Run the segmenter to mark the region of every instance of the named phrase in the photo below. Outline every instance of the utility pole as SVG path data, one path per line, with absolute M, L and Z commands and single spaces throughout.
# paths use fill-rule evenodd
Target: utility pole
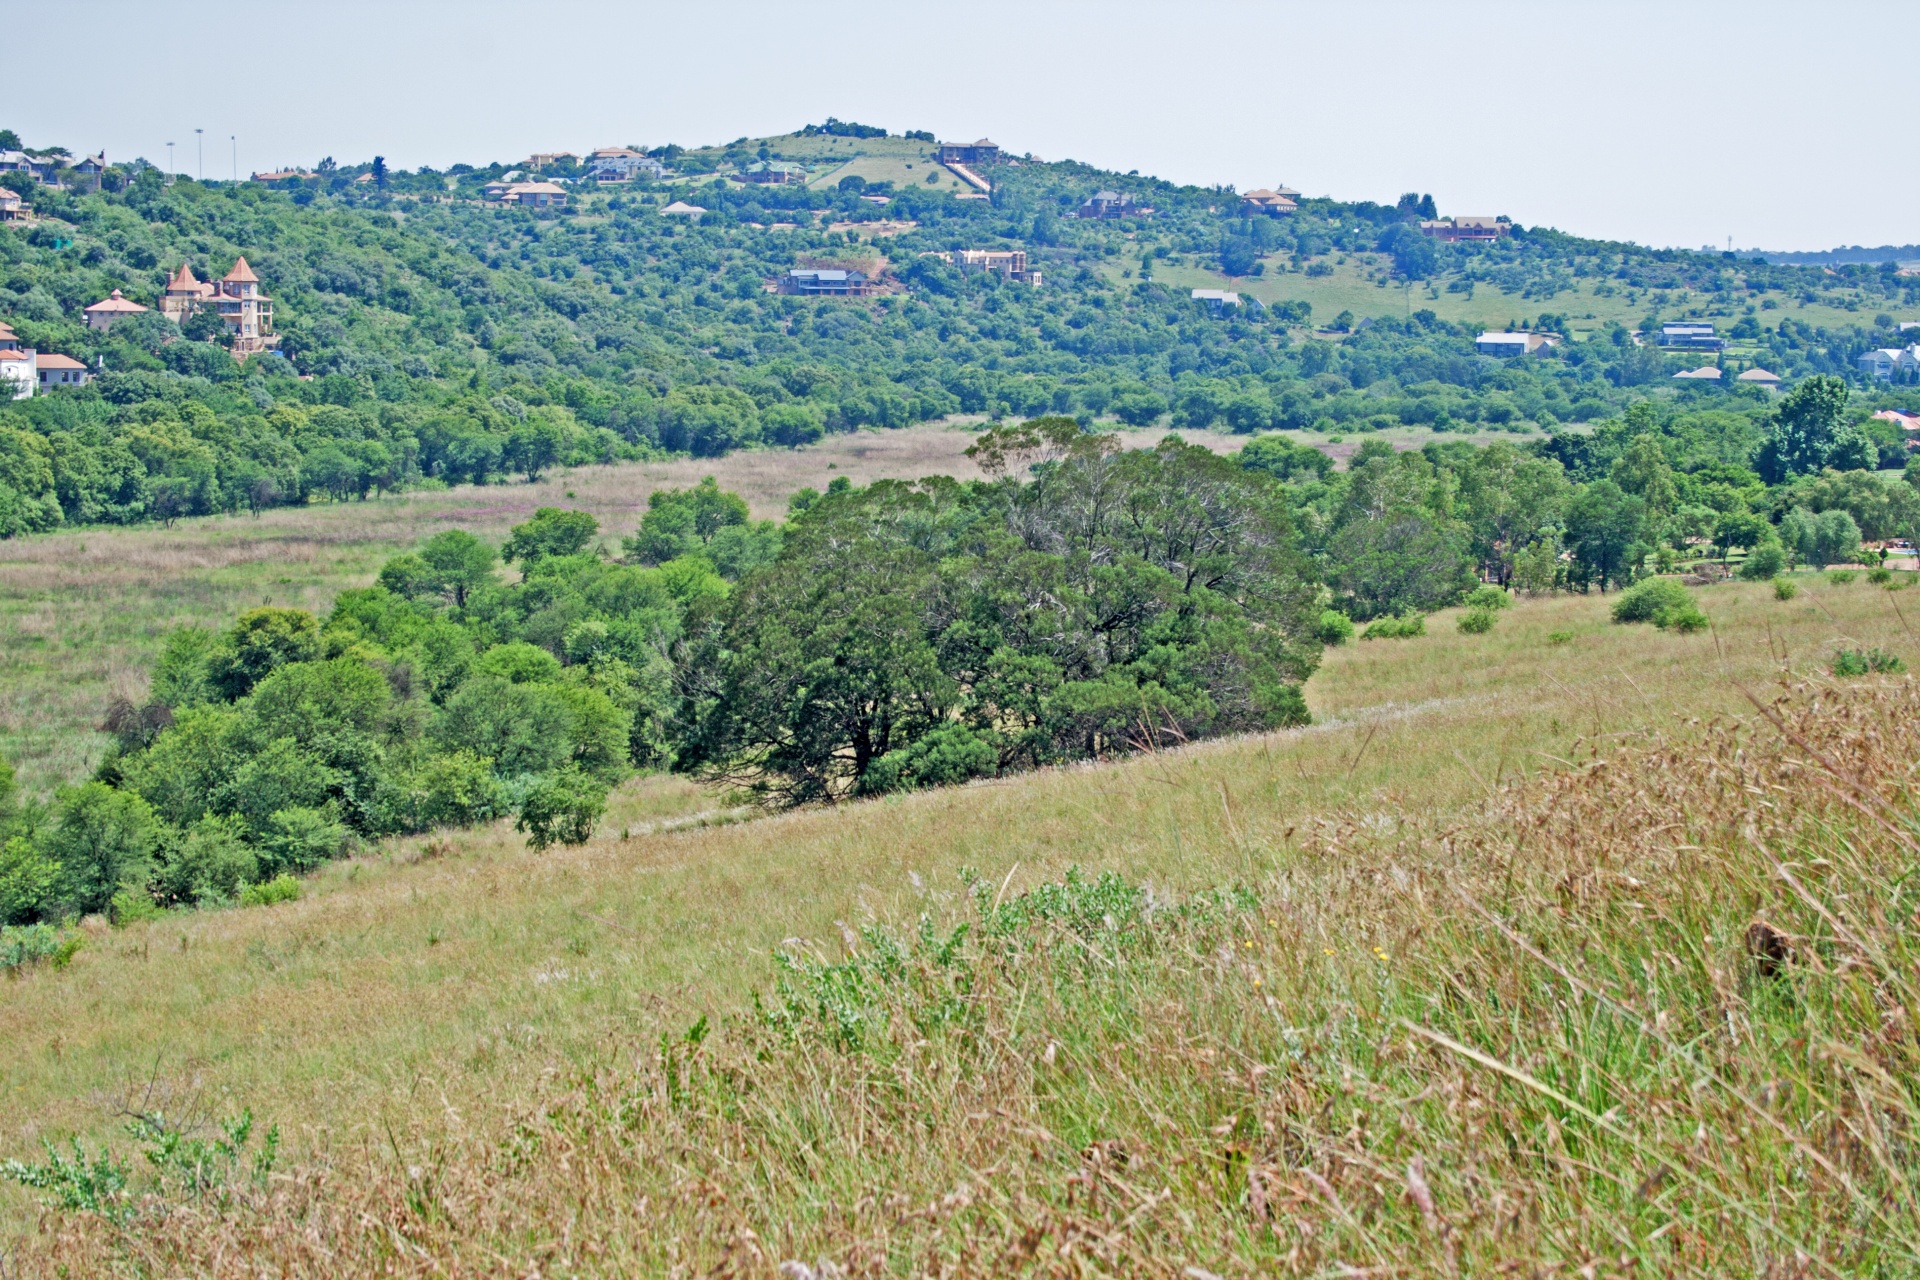
M 167 184 L 171 185 L 175 177 L 174 142 L 170 141 L 166 143 L 168 150 L 168 161 Z
M 233 180 L 237 185 L 237 135 L 230 135 L 230 142 L 232 145 L 232 174 Z
M 197 151 L 198 180 L 204 183 L 204 130 L 200 128 L 195 128 Z

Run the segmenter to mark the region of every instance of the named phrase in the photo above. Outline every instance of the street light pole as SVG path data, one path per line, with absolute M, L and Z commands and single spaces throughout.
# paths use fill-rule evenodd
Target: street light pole
M 237 135 L 230 135 L 230 142 L 232 146 L 232 179 L 237 185 Z
M 170 186 L 175 176 L 175 170 L 174 149 L 176 144 L 170 141 L 165 144 L 168 148 L 168 169 L 167 178 Z
M 204 183 L 204 130 L 200 128 L 195 128 L 197 150 L 198 180 Z

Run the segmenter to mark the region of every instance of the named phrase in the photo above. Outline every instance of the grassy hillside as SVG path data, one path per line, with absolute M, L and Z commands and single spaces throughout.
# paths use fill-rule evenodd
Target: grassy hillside
M 1703 720 L 1752 714 L 1739 690 L 1789 672 L 1821 678 L 1835 646 L 1877 645 L 1918 658 L 1900 595 L 1809 580 L 1792 603 L 1749 585 L 1702 592 L 1713 632 L 1685 637 L 1608 623 L 1600 596 L 1522 602 L 1487 635 L 1464 635 L 1437 614 L 1426 637 L 1335 649 L 1308 687 L 1314 727 L 742 824 L 678 780 L 633 783 L 586 847 L 533 856 L 504 828 L 399 843 L 324 871 L 299 902 L 94 931 L 71 964 L 10 982 L 0 1013 L 4 1154 L 33 1158 L 39 1139 L 77 1132 L 123 1149 L 121 1108 L 205 1121 L 247 1109 L 280 1127 L 290 1181 L 247 1184 L 126 1233 L 85 1215 L 57 1242 L 26 1191 L 0 1193 L 26 1269 L 213 1271 L 222 1249 L 308 1275 L 339 1267 L 599 1274 L 714 1267 L 767 1275 L 779 1259 L 825 1257 L 862 1274 L 945 1264 L 953 1274 L 1050 1274 L 1070 1256 L 1096 1274 L 1498 1264 L 1713 1274 L 1791 1268 L 1798 1249 L 1840 1271 L 1904 1272 L 1916 1259 L 1903 1187 L 1911 1154 L 1873 1145 L 1910 1112 L 1910 1038 L 1860 1039 L 1908 998 L 1910 934 L 1856 915 L 1847 895 L 1869 893 L 1901 919 L 1911 847 L 1847 806 L 1845 789 L 1906 786 L 1914 715 L 1907 685 L 1839 699 L 1796 730 L 1842 778 L 1815 786 L 1767 731 L 1703 746 Z M 1159 919 L 1119 887 L 1038 893 L 1075 866 L 1148 884 L 1162 904 L 1226 883 L 1242 888 Z M 1756 978 L 1741 938 L 1757 911 L 1786 937 L 1791 988 Z M 923 912 L 937 933 L 972 918 L 974 939 L 955 952 L 906 947 L 896 968 L 874 924 L 911 936 Z M 1827 924 L 1787 891 L 1768 861 L 1815 857 L 1811 892 L 1832 904 Z M 1460 891 L 1513 919 L 1535 962 L 1458 900 Z M 1564 782 L 1570 762 L 1619 749 L 1620 765 Z M 743 1018 L 757 989 L 785 1021 Z M 986 886 L 970 907 L 957 877 L 966 867 Z M 785 953 L 791 1002 L 773 986 Z M 1790 805 L 1752 807 L 1773 786 Z

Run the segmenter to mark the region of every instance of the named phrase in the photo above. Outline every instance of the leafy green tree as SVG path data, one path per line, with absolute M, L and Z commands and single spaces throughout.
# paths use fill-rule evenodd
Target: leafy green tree
M 302 610 L 268 606 L 244 612 L 210 655 L 207 664 L 209 684 L 228 702 L 242 698 L 271 673 L 287 665 L 312 661 L 320 652 L 319 628 L 313 615 Z
M 587 512 L 550 507 L 537 508 L 533 519 L 513 527 L 508 540 L 501 549 L 501 557 L 510 563 L 519 562 L 525 570 L 544 558 L 574 555 L 584 550 L 599 531 L 598 521 Z
M 1584 486 L 1570 498 L 1566 511 L 1566 542 L 1583 579 L 1605 591 L 1609 585 L 1622 585 L 1630 579 L 1645 551 L 1646 506 L 1643 498 L 1626 493 L 1610 478 Z
M 1781 402 L 1773 428 L 1756 457 L 1756 470 L 1770 483 L 1783 483 L 1797 476 L 1815 474 L 1827 468 L 1841 471 L 1871 469 L 1877 464 L 1877 451 L 1862 431 L 1845 421 L 1849 392 L 1844 379 L 1830 375 L 1817 375 L 1804 379 Z
M 104 911 L 115 894 L 125 889 L 143 892 L 155 868 L 154 856 L 162 836 L 162 826 L 144 799 L 95 781 L 69 791 L 58 800 L 53 820 L 38 842 L 41 854 L 59 870 L 51 898 L 60 909 L 80 915 Z
M 1850 514 L 1841 508 L 1820 513 L 1814 518 L 1812 548 L 1809 560 L 1818 567 L 1851 561 L 1859 550 L 1861 539 L 1860 530 Z
M 657 565 L 687 554 L 701 554 L 723 530 L 749 525 L 749 507 L 740 496 L 720 490 L 715 479 L 709 476 L 693 487 L 678 490 L 660 489 L 649 495 L 648 508 L 635 535 L 622 541 L 627 556 L 639 564 Z
M 449 596 L 456 608 L 464 608 L 471 592 L 493 580 L 494 552 L 476 537 L 462 530 L 445 530 L 431 538 L 421 546 L 417 556 L 428 570 L 427 584 L 431 589 Z

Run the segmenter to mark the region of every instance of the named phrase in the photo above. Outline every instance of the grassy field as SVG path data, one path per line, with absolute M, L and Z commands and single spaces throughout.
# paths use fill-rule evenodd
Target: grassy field
M 147 670 L 165 632 L 186 624 L 221 625 L 240 610 L 267 602 L 325 611 L 340 589 L 369 584 L 384 561 L 446 527 L 461 527 L 496 543 L 541 505 L 562 505 L 590 511 L 601 521 L 606 546 L 617 553 L 619 537 L 632 533 L 654 488 L 691 485 L 709 473 L 746 498 L 757 518 L 783 517 L 790 494 L 803 487 L 823 488 L 838 475 L 862 485 L 880 477 L 978 476 L 964 455 L 976 428 L 963 424 L 834 436 L 809 449 L 742 452 L 718 460 L 618 465 L 552 473 L 541 482 L 411 493 L 360 503 L 329 504 L 180 522 L 172 528 L 94 529 L 0 542 L 0 754 L 14 762 L 28 791 L 41 792 L 89 773 L 107 739 L 93 730 L 113 698 L 143 695 Z M 1189 433 L 1221 450 L 1239 446 L 1231 436 Z M 1122 437 L 1132 446 L 1157 438 L 1158 432 L 1125 432 Z
M 1738 975 L 1741 931 L 1755 910 L 1830 950 L 1867 926 L 1844 904 L 1830 929 L 1741 850 L 1828 858 L 1819 883 L 1837 894 L 1909 893 L 1877 878 L 1912 849 L 1841 825 L 1860 818 L 1753 743 L 1702 737 L 1711 717 L 1753 716 L 1740 687 L 1822 675 L 1836 646 L 1878 645 L 1920 661 L 1901 595 L 1807 579 L 1794 602 L 1747 584 L 1702 591 L 1713 631 L 1688 637 L 1610 624 L 1600 596 L 1523 602 L 1478 637 L 1435 615 L 1427 637 L 1336 649 L 1308 687 L 1314 726 L 908 797 L 748 821 L 677 779 L 632 783 L 588 846 L 534 856 L 504 827 L 401 842 L 326 870 L 297 904 L 181 915 L 91 936 L 72 964 L 0 986 L 0 1155 L 31 1156 L 42 1137 L 115 1135 L 129 1109 L 205 1118 L 251 1111 L 282 1129 L 290 1178 L 212 1211 L 203 1203 L 127 1235 L 91 1218 L 57 1241 L 22 1190 L 0 1191 L 27 1266 L 228 1274 L 241 1256 L 291 1276 L 392 1269 L 394 1274 L 770 1273 L 775 1260 L 831 1255 L 859 1275 L 947 1261 L 947 1275 L 1061 1274 L 1078 1247 L 1082 1274 L 1487 1268 L 1505 1259 L 1611 1274 L 1817 1274 L 1793 1258 L 1914 1261 L 1898 1173 L 1913 1157 L 1845 1147 L 1851 1115 L 1901 1106 L 1901 1087 L 1872 1076 L 1834 1119 L 1827 1069 L 1807 1066 L 1806 1036 L 1837 1045 L 1881 1016 L 1867 987 L 1777 1001 Z M 1107 940 L 1121 897 L 1075 908 L 1089 932 L 1022 932 L 959 891 L 962 868 L 976 869 L 994 903 L 1019 903 L 1075 866 L 1150 883 L 1163 901 L 1235 881 L 1243 896 L 1178 913 L 1136 953 Z M 1833 694 L 1799 731 L 1873 740 L 1872 784 L 1907 785 L 1914 697 L 1904 681 L 1875 686 L 1886 707 Z M 900 970 L 859 929 L 928 915 L 943 927 L 974 913 L 972 1035 L 937 1030 L 953 962 L 908 945 Z M 780 1034 L 738 1014 L 772 981 L 776 953 L 800 956 L 798 1017 Z M 1554 960 L 1537 968 L 1457 903 L 1463 890 L 1500 903 Z M 1787 1141 L 1722 1095 L 1726 1080 L 1782 1100 L 1768 1116 L 1814 1136 Z M 1862 981 L 1899 969 L 1908 944 L 1880 927 L 1859 953 Z M 1554 966 L 1588 966 L 1631 1014 L 1559 984 Z M 1573 764 L 1621 748 L 1639 754 L 1597 775 Z M 1826 826 L 1776 830 L 1804 809 Z M 1789 804 L 1742 808 L 1771 788 Z
M 1345 310 L 1359 317 L 1403 317 L 1426 308 L 1448 322 L 1503 329 L 1513 322 L 1527 323 L 1543 312 L 1569 315 L 1575 334 L 1582 338 L 1614 321 L 1636 330 L 1651 309 L 1670 319 L 1708 301 L 1684 289 L 1662 294 L 1659 301 L 1650 293 L 1623 290 L 1616 282 L 1580 280 L 1550 299 L 1524 299 L 1483 283 L 1472 294 L 1448 292 L 1442 280 L 1436 289 L 1390 281 L 1382 254 L 1347 254 L 1322 257 L 1334 274 L 1319 277 L 1276 269 L 1283 261 L 1271 258 L 1264 276 L 1232 278 L 1192 262 L 1181 265 L 1155 264 L 1154 280 L 1170 288 L 1232 288 L 1268 302 L 1307 301 L 1315 321 L 1324 324 Z M 1754 302 L 1775 301 L 1776 309 L 1756 313 L 1764 326 L 1788 316 L 1815 326 L 1841 327 L 1869 323 L 1883 302 L 1855 312 L 1824 303 L 1802 304 L 1775 290 Z M 1105 264 L 1107 276 L 1123 284 L 1137 278 L 1138 256 Z M 1725 329 L 1742 312 L 1724 307 L 1708 313 Z M 1892 307 L 1896 320 L 1920 319 L 1920 314 Z M 1594 293 L 1598 287 L 1614 289 L 1609 297 Z
M 887 155 L 863 155 L 848 159 L 845 163 L 822 172 L 809 180 L 808 186 L 813 189 L 833 187 L 846 177 L 858 176 L 870 183 L 885 181 L 893 183 L 897 189 L 910 187 L 961 194 L 974 190 L 950 170 L 923 155 L 917 158 Z

